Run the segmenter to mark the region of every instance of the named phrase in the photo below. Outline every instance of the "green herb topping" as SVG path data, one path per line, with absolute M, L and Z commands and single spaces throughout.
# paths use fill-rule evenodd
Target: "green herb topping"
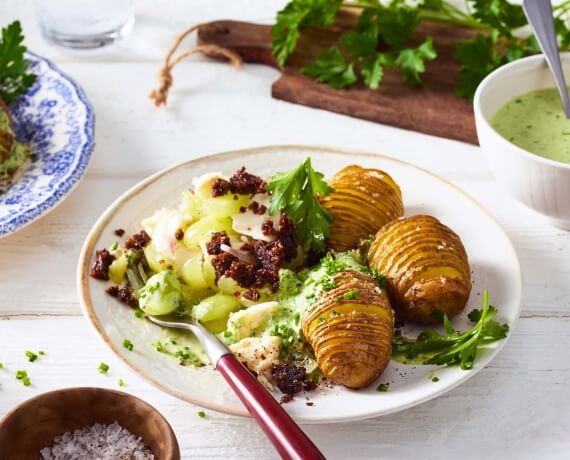
M 128 339 L 124 339 L 122 343 L 123 347 L 126 349 L 130 351 L 133 351 L 134 347 L 133 343 Z
M 499 66 L 524 56 L 540 52 L 536 39 L 532 36 L 516 33 L 527 24 L 521 4 L 513 4 L 507 0 L 475 0 L 468 2 L 467 8 L 461 8 L 449 0 L 425 0 L 417 2 L 394 0 L 383 2 L 376 0 L 291 0 L 277 15 L 277 20 L 272 29 L 272 50 L 277 61 L 282 67 L 296 47 L 303 28 L 328 26 L 333 24 L 341 7 L 349 8 L 360 13 L 354 27 L 341 35 L 338 43 L 321 53 L 312 64 L 305 67 L 301 70 L 319 82 L 326 83 L 335 88 L 341 88 L 356 84 L 359 80 L 373 90 L 380 86 L 386 69 L 398 69 L 403 80 L 412 85 L 421 85 L 421 76 L 425 71 L 427 62 L 437 58 L 436 47 L 429 36 L 418 37 L 415 30 L 424 21 L 429 21 L 469 27 L 482 32 L 472 38 L 459 43 L 456 48 L 455 58 L 460 64 L 459 80 L 455 89 L 456 94 L 471 99 L 477 86 L 486 75 Z M 564 0 L 553 7 L 557 37 L 562 49 L 570 48 L 570 31 L 565 20 L 570 7 L 570 0 Z
M 26 370 L 18 370 L 16 373 L 16 378 L 17 380 L 21 380 L 24 386 L 30 386 L 31 384 L 31 380 Z
M 29 362 L 33 362 L 37 360 L 39 355 L 31 351 L 26 351 L 25 354 Z
M 6 27 L 2 29 L 0 43 L 0 99 L 2 99 L 7 103 L 14 101 L 17 97 L 26 92 L 31 85 L 36 81 L 36 75 L 27 72 L 29 63 L 24 56 L 27 49 L 22 43 L 24 39 L 20 22 L 14 21 Z
M 206 413 L 204 411 L 200 411 L 199 410 L 198 415 L 200 418 L 204 418 L 206 417 Z
M 443 315 L 443 323 L 446 334 L 441 334 L 431 328 L 425 329 L 414 341 L 401 336 L 394 339 L 393 353 L 403 355 L 409 359 L 423 358 L 423 364 L 450 365 L 459 364 L 462 369 L 467 370 L 472 369 L 479 348 L 506 337 L 509 329 L 508 324 L 501 324 L 494 320 L 497 311 L 494 307 L 489 305 L 488 291 L 484 290 L 483 295 L 483 310 L 473 310 L 468 316 L 471 321 L 475 323 L 472 328 L 465 332 L 455 331 L 447 315 Z
M 380 383 L 376 389 L 376 391 L 383 392 L 387 392 L 389 389 L 389 383 Z
M 123 379 L 121 379 L 123 378 L 119 379 L 118 384 L 120 387 L 124 387 L 125 385 L 125 383 Z
M 278 173 L 271 178 L 268 184 L 268 190 L 272 193 L 270 201 L 269 211 L 270 215 L 274 215 L 280 211 L 286 213 L 295 223 L 298 239 L 303 242 L 305 251 L 323 252 L 325 248 L 325 241 L 329 234 L 333 217 L 331 213 L 323 208 L 319 202 L 318 197 L 330 194 L 333 190 L 326 182 L 322 173 L 314 171 L 311 164 L 311 159 L 307 158 L 304 162 L 294 169 L 288 172 Z
M 110 368 L 111 367 L 107 364 L 103 362 L 102 361 L 99 365 L 98 370 L 101 374 L 106 374 Z
M 344 300 L 352 300 L 356 299 L 359 295 L 360 293 L 358 289 L 353 289 L 353 290 L 345 292 L 343 296 Z

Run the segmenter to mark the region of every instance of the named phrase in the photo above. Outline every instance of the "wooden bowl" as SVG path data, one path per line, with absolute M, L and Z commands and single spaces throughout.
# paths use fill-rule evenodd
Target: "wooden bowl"
M 38 460 L 41 449 L 52 445 L 54 438 L 67 432 L 77 430 L 96 423 L 109 424 L 116 422 L 136 436 L 141 438 L 153 452 L 158 460 L 180 460 L 180 451 L 176 437 L 168 422 L 158 411 L 143 400 L 123 392 L 100 388 L 81 387 L 63 389 L 45 393 L 27 400 L 8 413 L 0 422 L 0 460 Z

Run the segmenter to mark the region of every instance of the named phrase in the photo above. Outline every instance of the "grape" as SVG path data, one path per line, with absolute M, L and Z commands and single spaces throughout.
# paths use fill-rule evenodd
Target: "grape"
M 199 220 L 203 215 L 202 202 L 195 194 L 188 190 L 184 190 L 181 195 L 181 201 L 179 207 L 180 211 L 184 212 L 188 216 L 193 220 Z
M 198 321 L 205 322 L 226 318 L 230 313 L 240 309 L 240 305 L 235 297 L 221 293 L 218 293 L 203 300 L 193 308 L 193 314 Z
M 170 270 L 165 270 L 150 277 L 144 287 L 138 291 L 139 306 L 144 312 L 153 315 L 165 315 L 170 313 L 180 306 L 181 296 L 181 284 L 175 274 Z
M 248 206 L 250 200 L 248 195 L 235 195 L 230 193 L 225 195 L 213 198 L 208 198 L 203 200 L 202 203 L 203 208 L 207 211 L 208 216 L 217 217 L 230 217 L 239 213 L 240 213 L 240 208 Z
M 180 273 L 181 278 L 194 290 L 204 290 L 208 288 L 208 284 L 205 279 L 202 266 L 203 264 L 202 253 L 197 253 L 188 259 L 181 268 Z
M 173 265 L 173 261 L 171 259 L 164 256 L 158 252 L 152 242 L 144 248 L 144 254 L 146 259 L 149 266 L 153 272 L 157 273 L 162 271 L 168 267 Z
M 211 262 L 210 257 L 209 257 L 203 262 L 202 269 L 203 275 L 206 282 L 209 287 L 213 289 L 218 290 L 216 282 L 216 275 L 215 270 Z
M 192 248 L 210 240 L 211 236 L 214 232 L 226 231 L 229 236 L 231 234 L 236 235 L 232 228 L 232 220 L 228 217 L 222 218 L 206 217 L 201 219 L 187 228 L 184 235 L 184 243 L 188 248 Z

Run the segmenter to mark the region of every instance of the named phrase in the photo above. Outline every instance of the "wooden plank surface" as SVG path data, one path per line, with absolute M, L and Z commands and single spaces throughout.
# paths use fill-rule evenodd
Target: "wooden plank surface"
M 477 144 L 472 105 L 469 101 L 454 95 L 454 89 L 459 78 L 459 67 L 453 56 L 455 43 L 474 36 L 474 31 L 435 23 L 422 23 L 417 30 L 415 37 L 416 41 L 423 40 L 427 37 L 433 37 L 438 55 L 436 60 L 426 63 L 426 72 L 422 75 L 423 87 L 413 87 L 402 81 L 399 71 L 387 69 L 378 90 L 371 90 L 361 83 L 349 88 L 337 90 L 325 84 L 319 84 L 299 71 L 302 67 L 312 63 L 322 53 L 338 42 L 340 35 L 355 24 L 355 15 L 340 11 L 336 25 L 328 28 L 304 30 L 296 50 L 288 60 L 281 76 L 272 86 L 272 96 L 286 101 L 412 130 L 471 143 Z M 261 63 L 269 66 L 278 67 L 271 53 L 270 26 L 235 21 L 223 20 L 203 25 L 199 32 L 199 43 L 217 45 L 234 50 L 247 62 Z

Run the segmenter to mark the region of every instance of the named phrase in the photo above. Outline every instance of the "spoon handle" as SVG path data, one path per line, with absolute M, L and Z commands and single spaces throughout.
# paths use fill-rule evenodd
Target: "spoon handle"
M 564 75 L 561 64 L 553 17 L 553 12 L 550 0 L 523 0 L 523 8 L 537 40 L 555 79 L 556 84 L 561 98 L 564 111 L 567 118 L 570 118 L 570 101 Z
M 292 460 L 320 460 L 326 458 L 284 409 L 244 366 L 231 354 L 226 354 L 217 361 L 216 367 L 254 418 L 273 444 L 283 459 Z

